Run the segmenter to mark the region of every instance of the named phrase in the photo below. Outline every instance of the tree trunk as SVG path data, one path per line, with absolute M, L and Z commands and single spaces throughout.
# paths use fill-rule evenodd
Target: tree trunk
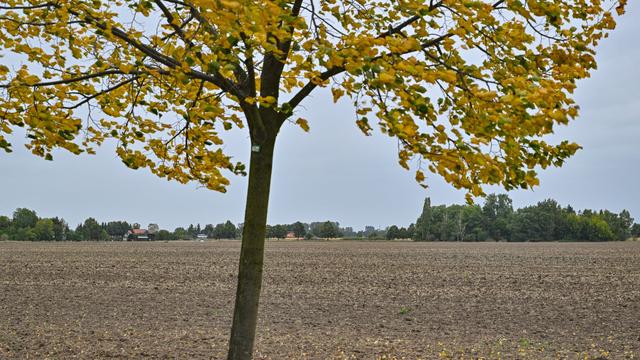
M 234 314 L 230 340 L 229 345 L 228 360 L 247 360 L 252 358 L 262 280 L 265 237 L 273 155 L 275 142 L 275 135 L 262 143 L 258 151 L 252 148 L 250 163 L 249 177 L 239 268 Z

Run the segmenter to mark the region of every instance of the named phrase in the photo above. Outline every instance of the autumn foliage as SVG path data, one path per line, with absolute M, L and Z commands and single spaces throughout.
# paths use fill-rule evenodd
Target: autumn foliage
M 245 173 L 245 166 L 224 153 L 222 132 L 248 126 L 254 145 L 288 121 L 308 131 L 309 123 L 296 115 L 303 100 L 318 87 L 330 87 L 335 101 L 346 95 L 355 105 L 357 126 L 367 135 L 376 127 L 399 140 L 399 162 L 404 168 L 417 168 L 416 179 L 423 184 L 426 170 L 438 174 L 457 188 L 467 189 L 469 196 L 482 194 L 482 183 L 525 188 L 537 185 L 536 168 L 561 164 L 580 147 L 573 143 L 548 144 L 541 137 L 578 116 L 578 107 L 572 98 L 578 80 L 586 78 L 595 67 L 595 46 L 616 25 L 611 12 L 624 13 L 624 1 L 612 2 L 575 0 L 562 2 L 530 0 L 469 1 L 307 0 L 303 1 L 231 0 L 4 0 L 0 6 L 0 54 L 4 55 L 0 69 L 0 147 L 11 150 L 6 134 L 18 127 L 26 128 L 32 153 L 50 159 L 56 146 L 77 153 L 90 151 L 110 137 L 117 141 L 117 153 L 130 168 L 148 168 L 157 175 L 182 182 L 196 181 L 214 190 L 225 191 L 228 173 Z

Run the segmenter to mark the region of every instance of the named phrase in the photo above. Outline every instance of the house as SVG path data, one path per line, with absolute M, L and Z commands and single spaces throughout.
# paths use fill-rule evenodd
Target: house
M 197 239 L 202 240 L 208 239 L 208 238 L 207 234 L 203 233 L 200 233 L 196 235 Z
M 288 231 L 290 232 L 287 232 L 286 237 L 288 239 L 293 239 L 298 238 L 294 235 L 296 234 L 292 231 Z
M 131 229 L 125 234 L 123 240 L 126 241 L 146 241 L 153 240 L 154 236 L 154 234 L 149 233 L 149 231 L 145 229 Z

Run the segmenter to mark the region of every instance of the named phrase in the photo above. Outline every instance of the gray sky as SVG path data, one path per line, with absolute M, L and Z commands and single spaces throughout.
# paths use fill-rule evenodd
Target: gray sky
M 357 229 L 370 225 L 381 227 L 393 224 L 405 226 L 416 220 L 426 196 L 430 196 L 433 204 L 463 203 L 465 196 L 434 175 L 428 177 L 430 186 L 426 191 L 415 183 L 412 173 L 397 166 L 396 141 L 378 133 L 367 138 L 356 128 L 353 108 L 347 100 L 334 106 L 328 91 L 312 93 L 300 115 L 310 120 L 311 132 L 306 134 L 294 125 L 285 125 L 278 139 L 270 202 L 269 223 L 283 223 L 334 220 Z M 58 151 L 53 163 L 32 156 L 22 145 L 21 133 L 13 135 L 14 153 L 0 153 L 0 215 L 10 215 L 17 206 L 35 209 L 40 216 L 61 216 L 74 226 L 90 215 L 100 221 L 123 220 L 145 224 L 154 222 L 167 229 L 195 223 L 243 222 L 246 178 L 232 177 L 227 194 L 213 192 L 192 184 L 184 185 L 157 178 L 145 170 L 129 170 L 116 157 L 113 145 L 105 144 L 95 156 L 75 156 Z M 578 120 L 558 130 L 551 139 L 568 138 L 585 147 L 561 168 L 547 169 L 541 173 L 541 185 L 533 190 L 509 192 L 517 208 L 553 197 L 563 205 L 570 204 L 576 208 L 606 208 L 617 212 L 627 208 L 640 223 L 640 192 L 637 185 L 640 178 L 640 44 L 640 2 L 630 2 L 626 16 L 619 18 L 618 27 L 598 48 L 598 69 L 591 78 L 579 82 L 575 97 L 582 110 Z M 237 131 L 230 135 L 225 147 L 239 161 L 248 161 L 249 144 L 246 134 Z

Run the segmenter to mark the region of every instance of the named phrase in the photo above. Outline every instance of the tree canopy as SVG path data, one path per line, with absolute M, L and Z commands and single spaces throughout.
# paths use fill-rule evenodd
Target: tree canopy
M 623 241 L 633 236 L 634 220 L 626 209 L 618 214 L 605 209 L 598 211 L 587 209 L 576 212 L 570 205 L 564 208 L 551 198 L 532 205 L 513 210 L 511 199 L 505 194 L 491 194 L 485 198 L 484 206 L 474 205 L 445 205 L 431 206 L 428 197 L 421 214 L 416 223 L 416 230 L 413 235 L 414 241 L 483 241 L 487 240 L 520 242 L 527 241 Z M 421 234 L 419 224 L 425 224 L 429 227 L 424 227 Z M 400 238 L 400 236 L 392 236 L 389 238 Z
M 117 140 L 117 153 L 129 168 L 148 168 L 156 175 L 183 182 L 195 181 L 213 190 L 226 191 L 228 173 L 245 174 L 245 166 L 224 152 L 223 131 L 248 126 L 252 145 L 245 217 L 229 359 L 251 359 L 262 279 L 266 224 L 275 141 L 282 125 L 289 120 L 307 131 L 308 121 L 295 116 L 304 100 L 318 87 L 330 87 L 335 102 L 345 95 L 355 104 L 356 122 L 364 134 L 371 134 L 375 121 L 382 132 L 398 140 L 399 164 L 408 170 L 415 161 L 416 180 L 425 185 L 425 170 L 440 175 L 448 182 L 467 191 L 467 201 L 483 193 L 482 184 L 498 184 L 507 189 L 538 185 L 537 167 L 559 166 L 580 147 L 567 141 L 550 145 L 542 137 L 578 115 L 578 106 L 571 97 L 577 82 L 596 68 L 595 46 L 616 24 L 611 12 L 623 13 L 626 0 L 608 1 L 478 0 L 397 0 L 5 0 L 0 7 L 0 53 L 14 58 L 15 66 L 0 65 L 0 148 L 11 150 L 6 133 L 25 126 L 29 140 L 27 147 L 36 155 L 52 160 L 52 149 L 59 147 L 75 153 L 94 152 L 93 147 L 109 139 Z
M 577 0 L 561 2 L 506 0 L 487 1 L 285 0 L 9 0 L 0 5 L 0 54 L 17 59 L 14 66 L 0 64 L 0 148 L 11 150 L 6 134 L 18 127 L 26 127 L 29 139 L 28 147 L 35 154 L 51 160 L 53 148 L 60 147 L 75 153 L 88 152 L 110 137 L 117 141 L 117 153 L 130 168 L 146 167 L 159 176 L 184 182 L 196 181 L 216 191 L 226 191 L 228 173 L 245 173 L 245 166 L 224 153 L 222 131 L 249 126 L 252 143 L 258 147 L 288 120 L 308 131 L 306 119 L 293 120 L 302 101 L 317 87 L 330 87 L 335 100 L 347 95 L 356 106 L 356 123 L 368 135 L 377 121 L 381 131 L 399 140 L 399 164 L 408 169 L 417 157 L 416 179 L 422 183 L 427 169 L 474 196 L 482 194 L 481 183 L 500 184 L 507 189 L 537 185 L 536 166 L 560 165 L 580 147 L 567 141 L 551 145 L 539 138 L 578 115 L 578 108 L 571 96 L 578 80 L 587 77 L 596 66 L 594 46 L 616 25 L 611 11 L 624 12 L 625 0 L 610 2 Z

